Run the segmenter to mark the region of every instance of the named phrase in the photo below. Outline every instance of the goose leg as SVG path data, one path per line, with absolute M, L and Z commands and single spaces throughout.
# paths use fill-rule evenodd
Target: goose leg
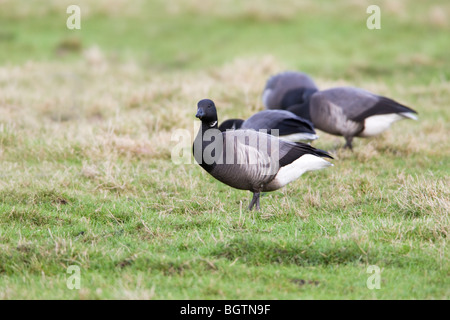
M 256 211 L 259 211 L 260 209 L 260 194 L 258 191 L 257 195 L 256 206 Z
M 254 192 L 253 195 L 253 197 L 248 208 L 251 212 L 252 209 L 255 205 L 256 203 L 256 210 L 259 210 L 260 208 L 259 200 L 260 196 L 260 193 L 258 192 Z
M 345 137 L 346 143 L 344 147 L 344 148 L 348 148 L 352 151 L 353 151 L 352 144 L 353 137 L 351 136 L 347 136 Z

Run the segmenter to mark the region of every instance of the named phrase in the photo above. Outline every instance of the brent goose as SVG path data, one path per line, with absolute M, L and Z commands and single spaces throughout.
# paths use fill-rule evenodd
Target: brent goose
M 333 165 L 320 157 L 332 158 L 327 152 L 314 148 L 309 145 L 301 143 L 293 143 L 268 134 L 253 130 L 238 130 L 221 132 L 218 128 L 218 119 L 215 105 L 212 100 L 205 99 L 198 102 L 198 107 L 196 117 L 200 119 L 202 123 L 193 145 L 193 152 L 195 160 L 211 175 L 218 180 L 234 188 L 252 191 L 253 197 L 249 206 L 249 211 L 256 205 L 256 210 L 260 210 L 260 193 L 276 190 L 297 179 L 305 172 L 322 169 Z
M 266 133 L 275 135 L 285 140 L 294 142 L 307 141 L 311 141 L 317 139 L 318 137 L 311 122 L 298 116 L 291 112 L 286 110 L 264 110 L 253 115 L 245 121 L 241 119 L 230 119 L 225 121 L 220 124 L 219 129 L 222 132 L 229 129 L 252 129 L 258 131 L 265 130 Z
M 311 95 L 309 103 L 295 104 L 287 108 L 290 111 L 301 117 L 311 120 L 316 128 L 331 134 L 345 137 L 346 142 L 345 147 L 352 149 L 352 141 L 354 137 L 369 137 L 378 135 L 390 127 L 391 124 L 402 119 L 410 119 L 417 120 L 416 111 L 393 100 L 382 96 L 377 95 L 363 89 L 351 87 L 339 87 L 330 89 L 319 91 Z

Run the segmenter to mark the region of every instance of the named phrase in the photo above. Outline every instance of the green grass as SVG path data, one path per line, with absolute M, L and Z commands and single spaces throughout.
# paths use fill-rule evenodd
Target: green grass
M 448 31 L 449 4 L 443 0 L 424 3 L 377 1 L 382 11 L 382 29 L 370 31 L 365 26 L 367 1 L 326 2 L 260 1 L 255 4 L 195 1 L 167 4 L 161 1 L 141 1 L 132 6 L 124 0 L 99 2 L 80 1 L 83 29 L 72 31 L 65 28 L 67 2 L 3 2 L 0 14 L 0 224 L 0 299 L 435 299 L 448 299 L 450 287 L 448 245 L 450 198 L 450 147 L 449 138 L 450 71 Z M 309 72 L 322 88 L 345 85 L 362 87 L 405 103 L 419 112 L 419 122 L 402 121 L 378 138 L 356 140 L 354 153 L 341 149 L 344 140 L 321 132 L 315 146 L 333 152 L 335 167 L 307 174 L 285 188 L 262 196 L 260 213 L 246 210 L 251 193 L 229 188 L 206 174 L 189 156 L 191 164 L 174 164 L 170 155 L 177 142 L 170 138 L 176 129 L 188 130 L 190 136 L 182 149 L 190 154 L 197 101 L 208 96 L 216 101 L 220 119 L 246 117 L 263 108 L 259 97 L 267 77 L 287 68 Z M 381 289 L 370 290 L 366 286 L 368 265 L 381 267 Z M 73 265 L 81 267 L 81 289 L 69 291 L 67 267 Z

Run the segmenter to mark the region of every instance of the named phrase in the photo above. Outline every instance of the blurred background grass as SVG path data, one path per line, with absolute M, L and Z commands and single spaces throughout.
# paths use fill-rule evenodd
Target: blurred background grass
M 225 63 L 236 57 L 271 54 L 291 68 L 300 70 L 323 77 L 351 79 L 355 84 L 367 77 L 380 78 L 387 82 L 426 83 L 450 76 L 450 52 L 449 29 L 450 3 L 445 0 L 423 1 L 402 0 L 396 1 L 351 0 L 335 2 L 329 1 L 286 0 L 275 3 L 267 0 L 247 1 L 228 0 L 214 1 L 189 0 L 185 1 L 126 1 L 122 0 L 102 1 L 50 1 L 2 0 L 0 4 L 0 63 L 20 63 L 30 60 L 75 60 L 87 47 L 98 46 L 111 59 L 118 61 L 135 60 L 144 68 L 168 71 L 175 69 L 197 69 Z M 71 4 L 78 4 L 81 8 L 81 30 L 70 30 L 66 28 L 66 7 Z M 367 9 L 372 3 L 381 7 L 381 30 L 370 30 L 366 29 Z

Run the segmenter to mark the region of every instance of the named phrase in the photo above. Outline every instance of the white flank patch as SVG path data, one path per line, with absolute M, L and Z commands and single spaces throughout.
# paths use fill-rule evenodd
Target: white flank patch
M 318 136 L 314 134 L 308 133 L 296 133 L 294 134 L 287 135 L 281 136 L 278 137 L 281 138 L 281 139 L 293 142 L 306 141 L 310 141 L 318 139 Z
M 263 104 L 266 108 L 270 108 L 268 106 L 268 98 L 272 91 L 272 89 L 267 89 L 263 91 L 262 100 Z
M 392 123 L 400 120 L 406 118 L 400 114 L 393 113 L 389 114 L 378 115 L 372 116 L 365 119 L 364 127 L 364 131 L 359 135 L 363 137 L 368 137 L 377 135 L 381 133 L 390 127 Z
M 290 164 L 281 168 L 278 173 L 274 179 L 276 184 L 280 187 L 284 186 L 293 181 L 297 179 L 304 173 L 308 171 L 313 171 L 323 169 L 330 166 L 333 166 L 333 164 L 319 157 L 312 155 L 308 154 L 301 157 Z

